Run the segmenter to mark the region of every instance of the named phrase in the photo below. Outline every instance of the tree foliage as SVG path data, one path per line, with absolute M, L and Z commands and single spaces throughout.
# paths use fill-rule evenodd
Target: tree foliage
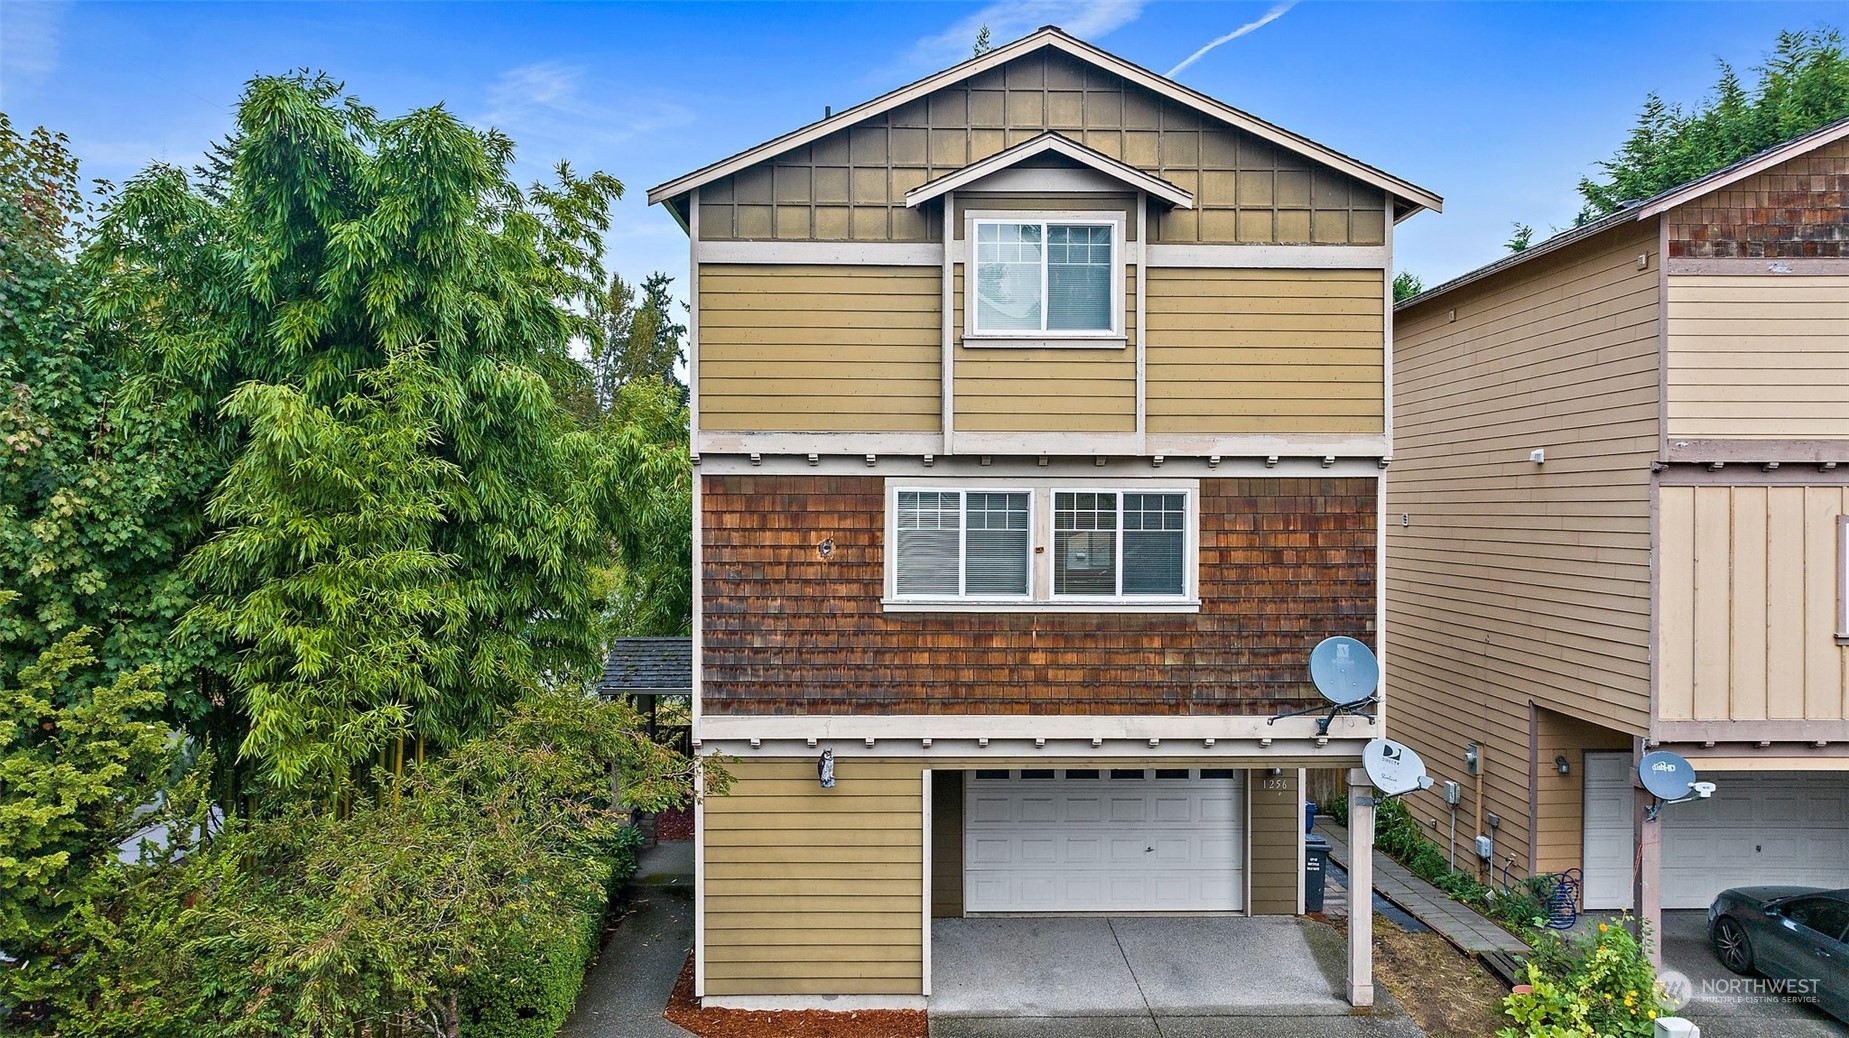
M 200 534 L 199 507 L 211 479 L 188 449 L 182 423 L 160 399 L 124 400 L 124 375 L 112 330 L 87 328 L 82 307 L 91 282 L 69 259 L 87 231 L 90 211 L 64 138 L 41 129 L 21 138 L 0 112 L 0 586 L 15 593 L 0 609 L 0 684 L 77 630 L 92 628 L 103 681 L 153 665 L 169 718 L 196 719 L 209 708 L 193 679 L 209 649 L 169 639 L 174 621 L 190 602 L 190 589 L 178 570 L 178 559 Z
M 590 365 L 596 415 L 608 412 L 615 404 L 618 388 L 640 379 L 653 378 L 674 387 L 685 403 L 687 388 L 676 369 L 686 361 L 685 346 L 687 326 L 672 319 L 676 305 L 670 293 L 672 278 L 660 271 L 645 278 L 638 289 L 616 273 L 602 296 L 599 318 L 601 335 L 592 344 Z
M 1396 303 L 1420 294 L 1424 289 L 1423 281 L 1419 276 L 1408 271 L 1401 271 L 1395 275 L 1392 285 L 1393 298 Z
M 1579 189 L 1585 203 L 1579 219 L 1582 223 L 1612 213 L 1628 202 L 1645 199 L 1849 115 L 1849 62 L 1840 30 L 1833 28 L 1781 32 L 1774 52 L 1752 70 L 1757 79 L 1749 85 L 1724 61 L 1712 94 L 1690 113 L 1650 93 L 1628 138 L 1611 159 L 1597 163 L 1601 178 L 1582 178 Z
M 602 174 L 580 177 L 561 164 L 556 184 L 523 190 L 510 181 L 511 141 L 464 125 L 439 106 L 384 120 L 323 75 L 254 79 L 239 105 L 237 128 L 199 182 L 159 165 L 130 181 L 104 216 L 85 264 L 96 276 L 92 318 L 129 338 L 150 392 L 179 405 L 223 478 L 206 513 L 217 532 L 186 566 L 205 593 L 189 630 L 237 649 L 235 704 L 248 726 L 241 748 L 277 787 L 332 787 L 404 733 L 450 745 L 479 734 L 524 690 L 585 675 L 600 649 L 600 601 L 591 577 L 622 533 L 629 442 L 583 430 L 561 404 L 585 382 L 571 343 L 599 336 L 589 302 L 601 288 L 601 236 L 621 184 Z

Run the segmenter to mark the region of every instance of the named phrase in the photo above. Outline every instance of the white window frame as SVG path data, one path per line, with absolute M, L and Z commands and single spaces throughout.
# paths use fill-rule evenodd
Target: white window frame
M 1838 515 L 1836 524 L 1837 542 L 1837 617 L 1835 637 L 1836 644 L 1849 646 L 1849 515 Z
M 1130 486 L 1115 483 L 1107 486 L 1073 487 L 1053 487 L 1047 498 L 1048 521 L 1046 538 L 1049 579 L 1049 599 L 1062 602 L 1124 603 L 1173 601 L 1189 597 L 1198 568 L 1198 534 L 1199 516 L 1196 495 L 1189 490 Z M 1163 494 L 1181 494 L 1183 498 L 1183 586 L 1180 594 L 1133 594 L 1120 591 L 1110 594 L 1060 593 L 1050 584 L 1057 565 L 1055 557 L 1057 541 L 1057 497 L 1058 493 L 1094 493 L 1115 495 L 1117 521 L 1113 533 L 1115 555 L 1112 566 L 1116 585 L 1121 589 L 1124 581 L 1124 556 L 1127 530 L 1124 524 L 1124 496 L 1128 494 L 1150 495 Z M 1195 557 L 1195 573 L 1191 575 L 1188 559 Z
M 908 594 L 903 596 L 904 601 L 953 603 L 966 601 L 1027 602 L 1032 601 L 1034 586 L 1036 527 L 1036 497 L 1031 487 L 1015 485 L 991 486 L 952 484 L 931 486 L 908 484 L 889 486 L 887 497 L 887 562 L 886 593 L 888 598 L 897 599 L 901 597 L 897 589 L 898 563 L 898 495 L 907 492 L 941 493 L 953 491 L 958 493 L 957 594 Z M 971 597 L 965 590 L 967 578 L 968 493 L 1027 494 L 1028 503 L 1027 550 L 1027 591 L 1020 595 L 990 595 Z
M 1127 275 L 1126 214 L 1112 210 L 1022 210 L 972 210 L 965 213 L 964 260 L 964 295 L 962 345 L 967 348 L 1126 348 L 1125 313 L 1125 282 Z M 977 283 L 978 227 L 985 224 L 1036 224 L 1042 225 L 1042 249 L 1046 247 L 1046 225 L 1111 227 L 1110 329 L 1094 330 L 985 330 L 978 327 Z M 1043 253 L 1041 268 L 1042 325 L 1047 317 L 1047 264 Z
M 1199 612 L 1201 496 L 1198 479 L 1117 479 L 1109 482 L 1072 478 L 997 481 L 992 485 L 979 478 L 933 477 L 892 477 L 886 482 L 883 608 L 890 611 L 1099 612 Z M 1024 596 L 900 595 L 897 589 L 898 561 L 898 494 L 913 491 L 940 492 L 948 490 L 1029 494 L 1029 594 Z M 1177 595 L 1081 595 L 1053 593 L 1054 493 L 1063 491 L 1117 493 L 1119 518 L 1116 566 L 1121 587 L 1123 541 L 1121 523 L 1122 494 L 1182 494 L 1184 499 L 1183 591 Z M 964 540 L 959 534 L 959 588 L 963 583 L 961 564 Z

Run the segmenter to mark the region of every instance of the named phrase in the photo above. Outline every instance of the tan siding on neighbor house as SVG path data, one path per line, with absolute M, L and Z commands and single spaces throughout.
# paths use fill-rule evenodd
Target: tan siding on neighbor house
M 704 810 L 705 973 L 707 994 L 723 996 L 814 994 L 919 994 L 922 983 L 922 772 L 919 762 L 843 759 L 837 766 L 838 786 L 828 790 L 818 786 L 813 759 L 729 762 L 737 782 L 728 796 L 707 798 Z
M 1772 277 L 1768 276 L 1677 275 L 1669 276 L 1668 436 L 1698 439 L 1849 438 L 1849 259 L 1841 275 Z
M 711 431 L 938 431 L 941 425 L 941 269 L 934 267 L 736 265 L 702 265 L 699 298 L 699 378 L 701 430 Z
M 1657 447 L 1657 249 L 1654 226 L 1625 227 L 1395 314 L 1395 457 L 1388 474 L 1387 652 L 1391 733 L 1422 753 L 1436 778 L 1471 783 L 1460 762 L 1464 743 L 1484 746 L 1484 811 L 1501 815 L 1505 842 L 1528 815 L 1528 704 L 1533 701 L 1630 734 L 1646 730 L 1650 706 L 1650 480 Z M 1434 794 L 1423 794 L 1412 805 L 1421 818 L 1442 816 Z M 1649 270 L 1636 269 L 1637 254 L 1652 253 Z M 1544 465 L 1528 460 L 1536 448 L 1546 450 Z
M 1540 710 L 1536 714 L 1535 791 L 1535 873 L 1543 873 L 1583 867 L 1584 757 L 1587 751 L 1629 751 L 1632 747 L 1631 736 L 1552 711 Z M 1508 853 L 1516 853 L 1518 862 L 1526 852 L 1525 833 L 1513 832 L 1505 826 L 1498 839 Z M 1554 762 L 1557 755 L 1568 758 L 1569 774 L 1560 775 Z
M 1285 769 L 1281 776 L 1271 776 L 1268 769 L 1254 769 L 1249 773 L 1247 786 L 1250 797 L 1250 864 L 1249 873 L 1250 895 L 1249 912 L 1254 915 L 1295 914 L 1298 910 L 1300 857 L 1303 817 L 1303 798 L 1298 769 Z M 1282 789 L 1263 788 L 1269 783 L 1282 783 Z
M 962 346 L 964 265 L 956 263 L 953 277 L 954 323 L 959 338 L 953 355 L 955 424 L 957 432 L 1135 432 L 1136 422 L 1136 266 L 1128 266 L 1125 279 L 1125 328 L 1129 345 L 1098 348 L 1046 348 L 982 347 L 973 349 Z
M 1849 513 L 1849 487 L 1840 485 L 1672 486 L 1661 489 L 1661 620 L 1662 678 L 1658 714 L 1665 720 L 1836 720 L 1849 718 L 1849 648 L 1835 642 L 1840 567 L 1838 517 Z
M 1384 423 L 1384 314 L 1382 270 L 1302 270 L 1151 267 L 1147 275 L 1146 411 L 1151 433 L 1381 433 Z

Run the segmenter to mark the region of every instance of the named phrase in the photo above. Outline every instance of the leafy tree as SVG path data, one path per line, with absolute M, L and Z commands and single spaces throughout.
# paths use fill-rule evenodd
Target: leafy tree
M 453 746 L 481 733 L 527 688 L 577 681 L 596 664 L 601 603 L 592 577 L 622 533 L 629 443 L 581 430 L 561 404 L 586 381 L 570 345 L 598 334 L 589 303 L 600 288 L 601 235 L 622 185 L 601 173 L 582 178 L 561 164 L 556 185 L 521 190 L 507 177 L 513 144 L 500 133 L 471 130 L 439 106 L 384 120 L 323 75 L 253 79 L 239 105 L 237 128 L 197 185 L 176 169 L 157 165 L 129 182 L 105 214 L 84 265 L 97 279 L 91 319 L 130 338 L 150 393 L 177 408 L 224 475 L 208 516 L 222 528 L 186 569 L 210 593 L 193 614 L 188 635 L 221 640 L 241 654 L 233 680 L 241 749 L 276 787 L 334 788 L 407 735 Z
M 1581 224 L 1616 211 L 1628 202 L 1645 199 L 1849 115 L 1849 62 L 1840 30 L 1833 28 L 1781 32 L 1774 52 L 1752 70 L 1758 75 L 1752 85 L 1743 84 L 1735 70 L 1724 62 L 1712 95 L 1689 114 L 1654 93 L 1649 94 L 1630 135 L 1612 158 L 1596 163 L 1603 179 L 1582 178 L 1579 189 L 1585 203 L 1578 220 Z
M 613 275 L 601 301 L 601 333 L 592 344 L 590 366 L 596 415 L 612 409 L 618 388 L 636 379 L 655 378 L 676 388 L 684 402 L 687 390 L 676 369 L 686 361 L 685 344 L 688 327 L 673 320 L 674 302 L 670 293 L 671 277 L 659 271 L 644 279 L 639 291 L 619 275 Z
M 166 779 L 171 759 L 165 726 L 137 718 L 159 703 L 152 667 L 119 674 L 106 686 L 88 680 L 96 659 L 87 644 L 97 632 L 83 627 L 64 636 L 18 673 L 15 681 L 0 681 L 0 849 L 0 949 L 14 960 L 38 958 L 44 935 L 109 885 L 97 876 L 113 861 L 118 846 L 138 829 L 137 809 L 151 803 Z M 13 594 L 0 593 L 0 603 Z
M 1524 252 L 1531 245 L 1534 233 L 1533 226 L 1520 222 L 1513 222 L 1511 236 L 1505 243 L 1505 247 L 1512 253 Z
M 1418 276 L 1408 271 L 1402 271 L 1395 275 L 1393 282 L 1393 298 L 1396 303 L 1420 294 L 1424 289 L 1423 280 Z
M 92 283 L 69 259 L 87 231 L 90 211 L 64 138 L 41 129 L 22 139 L 0 112 L 0 586 L 15 593 L 0 611 L 0 683 L 18 674 L 73 631 L 93 627 L 103 683 L 153 664 L 163 697 L 148 705 L 177 721 L 198 719 L 211 707 L 197 677 L 210 652 L 169 638 L 175 619 L 190 603 L 190 589 L 178 570 L 179 559 L 199 535 L 201 503 L 211 480 L 190 451 L 179 417 L 159 400 L 131 396 L 114 330 L 86 328 L 81 305 Z
M 689 418 L 682 387 L 648 376 L 618 386 L 611 409 L 600 426 L 600 435 L 611 441 L 613 450 L 633 460 L 623 488 L 627 498 L 622 512 L 628 517 L 619 551 L 621 563 L 613 573 L 608 635 L 682 635 L 691 632 L 691 468 L 688 437 Z

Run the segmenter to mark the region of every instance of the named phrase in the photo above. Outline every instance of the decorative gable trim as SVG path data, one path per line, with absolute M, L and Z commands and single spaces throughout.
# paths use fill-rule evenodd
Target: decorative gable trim
M 1074 38 L 1049 25 L 1017 41 L 996 48 L 980 56 L 658 186 L 647 193 L 651 205 L 677 198 L 692 190 L 946 87 L 973 77 L 1042 48 L 1052 48 L 1107 71 L 1220 122 L 1256 136 L 1391 193 L 1399 202 L 1394 219 L 1403 219 L 1423 208 L 1441 212 L 1443 198 L 1359 161 L 1199 93 Z
M 906 207 L 914 207 L 951 191 L 961 189 L 1032 157 L 1051 152 L 1065 157 L 1179 208 L 1190 209 L 1195 205 L 1193 194 L 1173 184 L 1083 145 L 1056 132 L 1050 131 L 908 191 L 904 197 Z

